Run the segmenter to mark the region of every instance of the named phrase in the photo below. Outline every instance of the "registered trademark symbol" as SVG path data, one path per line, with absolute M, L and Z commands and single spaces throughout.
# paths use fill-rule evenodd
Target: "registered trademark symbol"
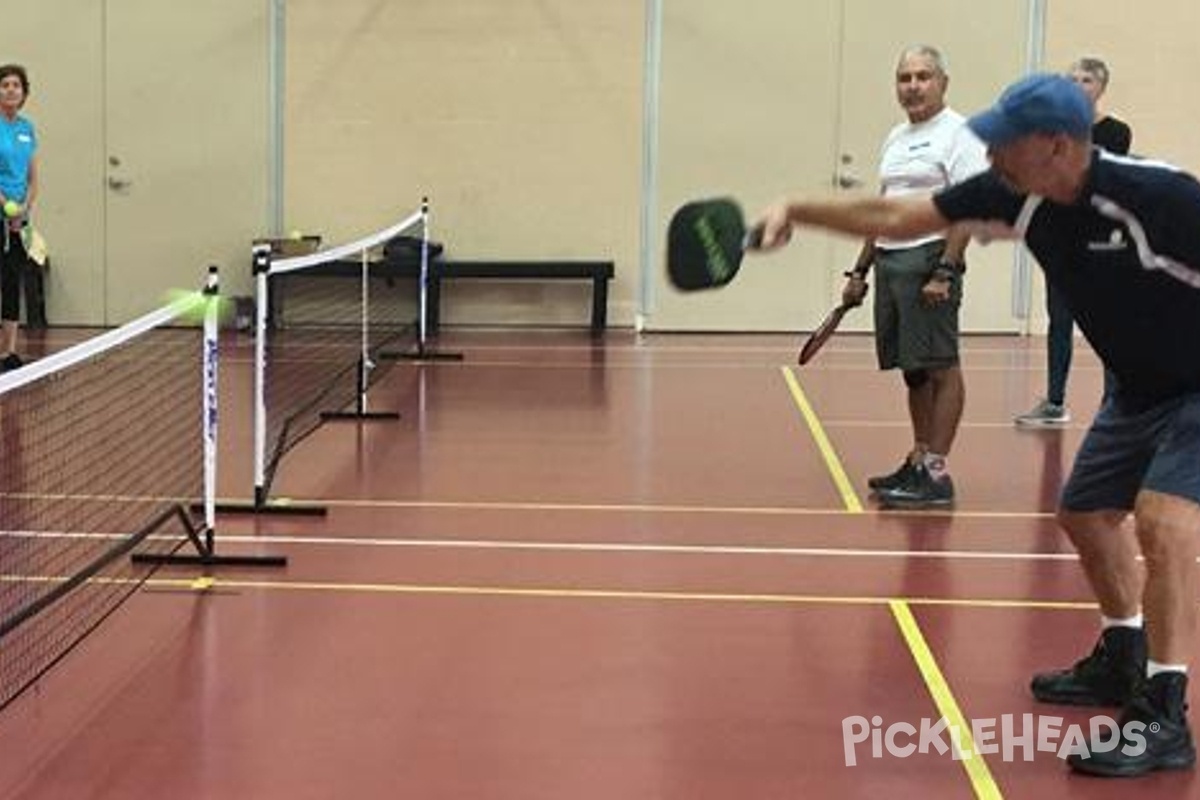
M 1151 733 L 1158 733 L 1161 728 L 1160 723 L 1153 722 L 1149 725 L 1149 729 Z

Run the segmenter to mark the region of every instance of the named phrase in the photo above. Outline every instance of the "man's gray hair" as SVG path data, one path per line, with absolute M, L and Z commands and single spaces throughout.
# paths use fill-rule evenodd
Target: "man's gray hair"
M 1069 69 L 1070 72 L 1081 71 L 1089 74 L 1095 77 L 1102 89 L 1106 88 L 1109 82 L 1110 74 L 1108 66 L 1102 59 L 1094 57 L 1083 57 L 1072 63 Z
M 898 64 L 908 57 L 914 55 L 927 57 L 932 61 L 936 70 L 944 75 L 948 75 L 947 64 L 945 59 L 939 49 L 927 44 L 918 44 L 906 47 L 900 54 L 898 60 Z

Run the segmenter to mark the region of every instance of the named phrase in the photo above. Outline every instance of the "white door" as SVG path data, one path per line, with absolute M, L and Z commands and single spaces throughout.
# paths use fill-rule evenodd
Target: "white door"
M 883 4 L 869 0 L 821 0 L 774 9 L 769 24 L 744 13 L 744 8 L 710 0 L 664 0 L 658 142 L 656 251 L 661 259 L 663 233 L 672 210 L 686 200 L 718 194 L 737 195 L 751 213 L 783 193 L 877 192 L 878 150 L 887 129 L 903 119 L 893 89 L 896 57 L 904 47 L 923 42 L 939 47 L 948 56 L 951 79 L 948 99 L 965 114 L 990 103 L 1001 88 L 1022 73 L 1028 26 L 1027 3 L 965 4 L 951 0 L 916 0 L 903 4 Z M 658 330 L 796 330 L 813 328 L 841 294 L 842 273 L 852 265 L 860 243 L 844 238 L 808 231 L 777 256 L 747 259 L 736 282 L 721 290 L 683 295 L 667 285 L 661 263 L 655 263 L 647 326 Z M 986 248 L 971 246 L 963 316 L 964 331 L 1016 331 L 1021 327 L 1012 310 L 1012 244 L 994 244 Z M 846 329 L 870 329 L 870 313 L 848 316 Z M 862 181 L 857 189 L 841 188 L 840 179 Z

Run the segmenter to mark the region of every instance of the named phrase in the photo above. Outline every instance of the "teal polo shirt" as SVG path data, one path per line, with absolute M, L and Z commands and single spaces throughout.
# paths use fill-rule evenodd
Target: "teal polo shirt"
M 37 138 L 33 124 L 23 116 L 18 115 L 12 121 L 0 115 L 0 190 L 6 198 L 24 203 L 27 195 L 30 163 L 37 148 Z

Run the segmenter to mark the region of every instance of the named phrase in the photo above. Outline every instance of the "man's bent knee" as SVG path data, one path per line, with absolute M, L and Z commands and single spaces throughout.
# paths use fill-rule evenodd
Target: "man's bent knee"
M 1190 553 L 1196 549 L 1200 538 L 1200 505 L 1186 498 L 1143 489 L 1138 496 L 1135 512 L 1138 536 L 1143 552 L 1147 559 L 1168 556 L 1179 549 Z
M 1059 525 L 1073 542 L 1093 536 L 1112 535 L 1118 530 L 1127 515 L 1127 511 L 1119 510 L 1075 511 L 1059 508 L 1056 514 L 1056 520 Z

